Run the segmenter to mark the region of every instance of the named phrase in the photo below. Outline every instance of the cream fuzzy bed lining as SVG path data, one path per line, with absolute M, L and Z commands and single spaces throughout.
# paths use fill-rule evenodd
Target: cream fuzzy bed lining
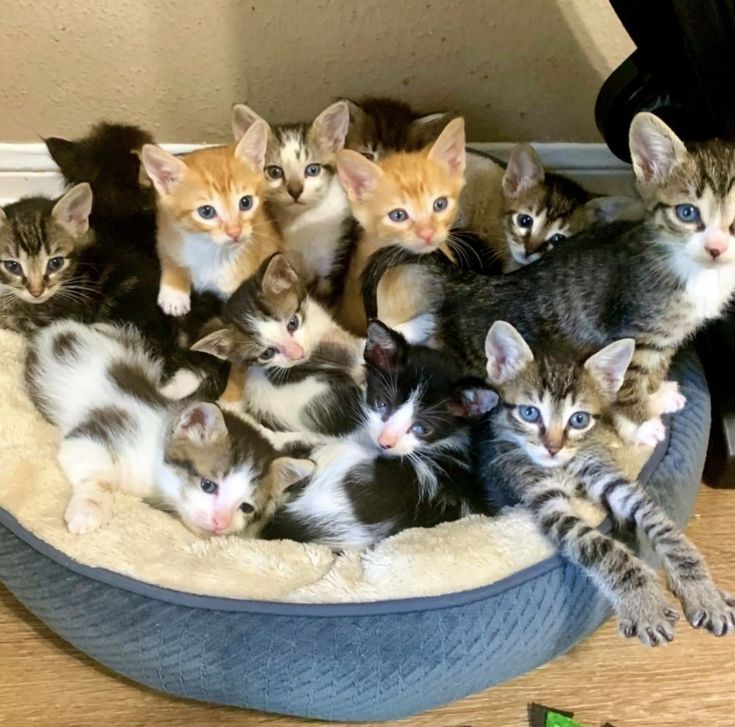
M 525 512 L 516 507 L 493 519 L 475 516 L 429 529 L 406 530 L 368 550 L 346 552 L 337 556 L 325 547 L 282 541 L 247 540 L 235 536 L 202 540 L 188 531 L 179 521 L 127 495 L 116 494 L 113 518 L 105 527 L 90 535 L 76 536 L 68 532 L 62 517 L 71 491 L 56 464 L 58 431 L 38 414 L 25 393 L 23 377 L 24 340 L 13 333 L 0 332 L 0 505 L 31 533 L 83 565 L 103 568 L 152 584 L 194 594 L 245 599 L 309 603 L 344 603 L 439 595 L 488 585 L 542 560 L 554 552 Z M 579 510 L 593 525 L 601 522 L 602 512 L 580 501 Z M 643 453 L 625 464 L 630 474 L 638 471 L 650 452 Z

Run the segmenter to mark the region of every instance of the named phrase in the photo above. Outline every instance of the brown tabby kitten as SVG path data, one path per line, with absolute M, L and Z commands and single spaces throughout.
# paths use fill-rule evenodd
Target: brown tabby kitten
M 571 500 L 579 490 L 606 509 L 622 524 L 639 528 L 662 560 L 671 589 L 680 600 L 689 623 L 722 637 L 735 629 L 735 599 L 717 588 L 700 553 L 665 513 L 648 496 L 641 485 L 623 476 L 612 455 L 620 443 L 607 419 L 634 351 L 633 339 L 623 339 L 610 344 L 580 364 L 557 350 L 535 356 L 515 328 L 501 320 L 493 323 L 486 340 L 488 381 L 498 389 L 503 404 L 492 413 L 489 425 L 491 439 L 480 445 L 486 484 L 502 478 L 530 510 L 545 534 L 570 560 L 585 570 L 611 603 L 617 615 L 621 634 L 627 637 L 637 636 L 645 645 L 655 646 L 672 640 L 678 615 L 665 600 L 655 573 L 626 546 L 585 523 L 574 511 Z

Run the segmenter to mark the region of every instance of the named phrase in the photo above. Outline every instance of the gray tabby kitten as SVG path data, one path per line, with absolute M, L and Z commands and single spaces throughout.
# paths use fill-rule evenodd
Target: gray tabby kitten
M 630 129 L 630 144 L 636 181 L 646 209 L 645 222 L 622 222 L 597 226 L 574 237 L 553 254 L 510 275 L 491 278 L 460 273 L 432 255 L 412 259 L 413 264 L 428 265 L 442 281 L 427 308 L 435 313 L 435 333 L 450 346 L 471 372 L 479 375 L 485 367 L 484 342 L 486 332 L 495 320 L 509 320 L 533 346 L 552 340 L 585 356 L 620 338 L 630 337 L 636 341 L 635 353 L 616 403 L 615 426 L 628 442 L 654 445 L 666 434 L 659 414 L 678 410 L 685 403 L 674 385 L 664 381 L 673 353 L 706 322 L 722 315 L 735 289 L 735 148 L 718 140 L 685 146 L 668 126 L 652 114 L 642 113 L 635 117 Z M 383 271 L 396 264 L 405 264 L 410 258 L 394 248 L 386 248 L 375 256 L 365 278 L 366 309 L 371 316 L 377 309 L 375 291 Z
M 266 438 L 255 428 L 206 401 L 186 404 L 170 401 L 160 393 L 162 363 L 148 352 L 144 338 L 133 328 L 98 323 L 90 326 L 63 319 L 41 329 L 31 341 L 26 368 L 26 379 L 30 396 L 41 413 L 61 430 L 58 461 L 72 488 L 72 495 L 64 517 L 71 533 L 86 534 L 104 525 L 113 514 L 113 489 L 137 495 L 176 513 L 190 530 L 202 536 L 249 532 L 254 535 L 275 510 L 277 501 L 287 488 L 314 470 L 310 462 L 280 457 Z
M 328 107 L 311 123 L 283 124 L 271 127 L 266 156 L 264 172 L 269 185 L 267 200 L 269 210 L 284 240 L 283 250 L 306 284 L 327 302 L 332 302 L 337 293 L 354 233 L 350 208 L 344 191 L 335 171 L 335 155 L 344 145 L 349 123 L 349 112 L 346 102 L 340 101 Z M 232 124 L 234 137 L 239 140 L 259 116 L 245 104 L 233 107 Z
M 529 508 L 545 535 L 572 561 L 585 570 L 610 601 L 616 613 L 622 635 L 637 638 L 651 647 L 672 640 L 677 613 L 667 605 L 654 571 L 623 544 L 587 525 L 572 509 L 571 500 L 578 490 L 607 509 L 620 524 L 639 528 L 661 558 L 673 593 L 679 598 L 689 624 L 722 637 L 735 629 L 735 599 L 715 586 L 702 556 L 666 514 L 651 500 L 639 484 L 623 476 L 611 453 L 619 441 L 604 419 L 617 394 L 633 354 L 634 342 L 630 339 L 617 340 L 579 364 L 559 353 L 535 356 L 518 332 L 509 324 L 499 320 L 490 328 L 486 343 L 488 381 L 497 388 L 503 403 L 491 417 L 492 440 L 481 453 L 487 483 L 499 476 L 513 488 L 521 502 Z

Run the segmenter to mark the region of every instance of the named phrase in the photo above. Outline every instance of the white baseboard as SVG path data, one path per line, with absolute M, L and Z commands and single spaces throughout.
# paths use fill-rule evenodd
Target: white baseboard
M 604 144 L 549 143 L 534 144 L 547 170 L 557 172 L 574 179 L 593 192 L 609 194 L 629 194 L 632 190 L 630 167 L 613 156 Z M 43 143 L 0 143 L 0 204 L 6 204 L 23 196 L 34 195 L 58 196 L 63 190 L 63 184 L 58 169 L 49 155 Z M 477 143 L 470 146 L 501 160 L 507 160 L 513 143 Z M 162 146 L 173 153 L 184 153 L 202 146 L 193 144 L 163 144 Z

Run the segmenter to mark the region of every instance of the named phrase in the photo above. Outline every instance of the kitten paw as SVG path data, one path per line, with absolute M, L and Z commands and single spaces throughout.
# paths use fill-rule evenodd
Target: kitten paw
M 200 376 L 194 372 L 188 369 L 178 369 L 169 380 L 161 389 L 161 394 L 167 398 L 173 400 L 180 400 L 194 393 L 199 386 L 202 380 Z
M 702 628 L 716 636 L 723 636 L 735 632 L 735 598 L 725 592 L 719 590 L 713 582 L 709 581 L 692 583 L 678 593 L 688 622 L 695 628 Z
M 69 531 L 78 535 L 83 535 L 94 531 L 106 523 L 111 515 L 111 509 L 109 503 L 103 500 L 93 500 L 84 498 L 74 497 L 69 504 L 64 515 Z
M 168 315 L 179 317 L 187 314 L 190 310 L 190 297 L 189 293 L 178 290 L 162 284 L 160 289 L 157 301 L 162 310 Z
M 636 428 L 632 435 L 632 444 L 650 447 L 656 447 L 658 443 L 663 442 L 666 438 L 666 427 L 660 418 L 656 417 L 645 421 Z
M 653 647 L 670 642 L 674 639 L 675 631 L 674 626 L 679 617 L 678 613 L 670 606 L 657 586 L 652 586 L 641 592 L 637 592 L 629 597 L 623 605 L 617 609 L 619 632 L 626 638 L 632 638 L 637 636 L 644 645 Z
M 686 397 L 680 393 L 678 382 L 672 381 L 665 381 L 659 388 L 649 399 L 651 408 L 654 413 L 658 415 L 678 412 L 684 408 L 687 402 Z

